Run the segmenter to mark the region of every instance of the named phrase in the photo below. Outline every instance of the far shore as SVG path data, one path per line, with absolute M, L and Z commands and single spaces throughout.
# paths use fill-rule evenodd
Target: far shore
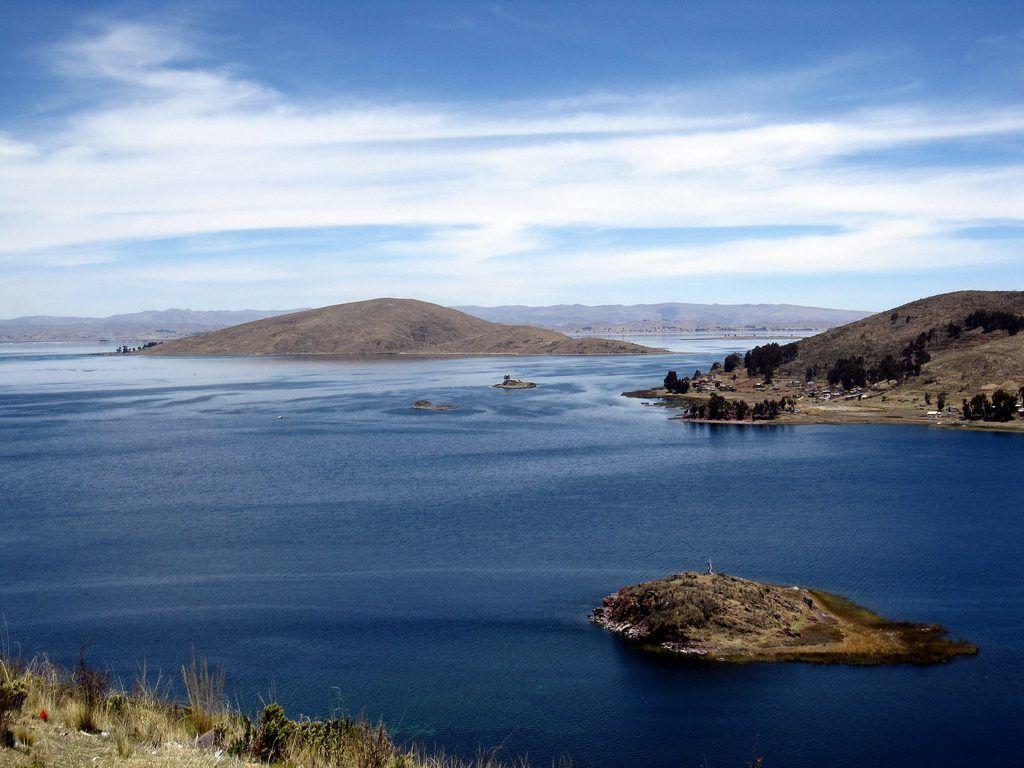
M 396 359 L 401 358 L 424 359 L 448 359 L 497 357 L 522 358 L 570 358 L 574 359 L 588 357 L 648 357 L 680 353 L 667 350 L 656 350 L 651 352 L 641 353 L 615 352 L 592 352 L 577 354 L 557 354 L 502 352 L 386 352 L 364 353 L 247 353 L 241 354 L 219 353 L 183 354 L 162 353 L 158 355 L 149 355 L 143 352 L 130 352 L 125 355 L 116 351 L 87 353 L 93 356 L 139 356 L 184 359 L 235 358 L 340 359 Z

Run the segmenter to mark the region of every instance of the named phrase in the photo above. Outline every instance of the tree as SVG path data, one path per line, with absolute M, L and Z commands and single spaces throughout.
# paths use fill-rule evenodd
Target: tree
M 926 404 L 929 405 L 931 404 L 931 396 L 929 392 L 925 390 L 924 399 Z
M 782 409 L 781 405 L 778 401 L 766 399 L 760 403 L 754 405 L 752 411 L 752 418 L 755 420 L 772 420 L 777 419 Z
M 963 415 L 966 420 L 981 420 L 999 422 L 1011 421 L 1015 416 L 1016 406 L 1016 396 L 999 388 L 993 394 L 991 400 L 983 393 L 976 394 L 970 401 L 964 400 L 963 405 Z
M 878 381 L 899 380 L 903 378 L 903 367 L 892 354 L 886 354 L 869 373 L 868 378 L 873 381 Z
M 736 352 L 730 354 L 724 359 L 723 368 L 724 372 L 729 373 L 733 372 L 743 361 L 743 356 Z
M 665 389 L 672 393 L 681 394 L 685 394 L 689 391 L 690 385 L 689 379 L 685 378 L 679 379 L 675 371 L 669 371 L 663 381 Z
M 966 400 L 963 401 L 963 415 L 965 419 L 972 420 L 990 420 L 993 412 L 992 405 L 987 396 L 983 393 L 979 393 L 972 397 L 970 401 Z
M 1000 389 L 994 392 L 991 399 L 992 405 L 992 411 L 990 420 L 1001 422 L 1009 421 L 1014 418 L 1016 409 L 1016 396 L 1009 393 L 1004 390 Z
M 971 330 L 981 327 L 983 332 L 988 333 L 998 330 L 1006 330 L 1009 335 L 1015 335 L 1024 329 L 1024 316 L 1015 314 L 1005 311 L 976 310 L 966 317 L 963 322 L 964 329 Z
M 939 392 L 937 400 L 937 408 L 941 411 L 945 409 L 947 400 L 947 392 Z
M 744 357 L 744 363 L 750 377 L 761 375 L 767 380 L 771 379 L 776 368 L 794 361 L 798 353 L 798 341 L 783 345 L 774 342 L 769 344 L 755 347 L 747 352 Z
M 708 407 L 707 418 L 711 420 L 727 420 L 730 415 L 730 410 L 728 402 L 724 397 L 716 393 L 712 393 L 708 401 Z
M 853 358 L 840 358 L 827 373 L 827 379 L 830 386 L 841 384 L 843 388 L 849 390 L 856 386 L 866 386 L 867 380 L 867 373 L 864 367 L 864 360 L 862 356 Z

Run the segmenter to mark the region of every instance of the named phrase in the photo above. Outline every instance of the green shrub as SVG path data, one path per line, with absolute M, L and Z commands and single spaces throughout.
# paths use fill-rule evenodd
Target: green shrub
M 285 757 L 287 748 L 290 740 L 295 733 L 296 724 L 286 717 L 284 709 L 279 704 L 268 704 L 263 709 L 260 714 L 253 737 L 251 751 L 254 756 L 261 760 L 271 763 L 279 761 Z
M 106 704 L 108 713 L 119 722 L 123 722 L 129 714 L 129 704 L 128 699 L 123 692 L 117 691 L 108 696 Z

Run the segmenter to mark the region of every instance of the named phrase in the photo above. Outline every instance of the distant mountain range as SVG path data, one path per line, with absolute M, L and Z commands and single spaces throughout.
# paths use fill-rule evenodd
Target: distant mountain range
M 593 334 L 650 333 L 701 330 L 761 330 L 826 329 L 858 320 L 871 313 L 783 304 L 746 304 L 738 305 L 674 303 L 631 305 L 563 305 L 536 307 L 514 305 L 493 307 L 465 306 L 454 308 L 487 321 L 518 325 L 530 325 L 566 333 Z M 90 341 L 169 340 L 299 311 L 294 309 L 280 310 L 198 311 L 183 309 L 169 309 L 108 316 L 104 318 L 83 317 L 29 316 L 0 321 L 0 341 Z
M 296 311 L 286 310 L 195 311 L 183 309 L 164 310 L 114 315 L 103 318 L 47 316 L 29 316 L 0 321 L 0 341 L 80 341 L 167 340 L 198 333 L 221 329 L 230 326 Z
M 495 322 L 529 324 L 570 333 L 655 333 L 702 330 L 764 330 L 827 329 L 861 319 L 872 313 L 860 311 L 823 308 L 784 304 L 706 304 L 669 302 L 656 304 L 586 306 L 577 304 L 536 307 L 514 305 L 493 307 L 463 306 L 456 308 L 467 313 Z

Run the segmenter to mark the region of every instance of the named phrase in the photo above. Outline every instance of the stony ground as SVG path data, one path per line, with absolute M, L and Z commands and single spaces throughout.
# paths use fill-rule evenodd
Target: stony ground
M 25 716 L 20 718 L 13 731 L 20 739 L 15 749 L 0 749 L 0 768 L 80 768 L 84 766 L 138 768 L 146 767 L 159 768 L 242 768 L 249 764 L 215 750 L 197 749 L 187 744 L 169 742 L 158 746 L 139 744 L 119 744 L 114 735 L 108 733 L 95 735 L 73 730 L 57 724 L 41 722 L 37 717 Z

